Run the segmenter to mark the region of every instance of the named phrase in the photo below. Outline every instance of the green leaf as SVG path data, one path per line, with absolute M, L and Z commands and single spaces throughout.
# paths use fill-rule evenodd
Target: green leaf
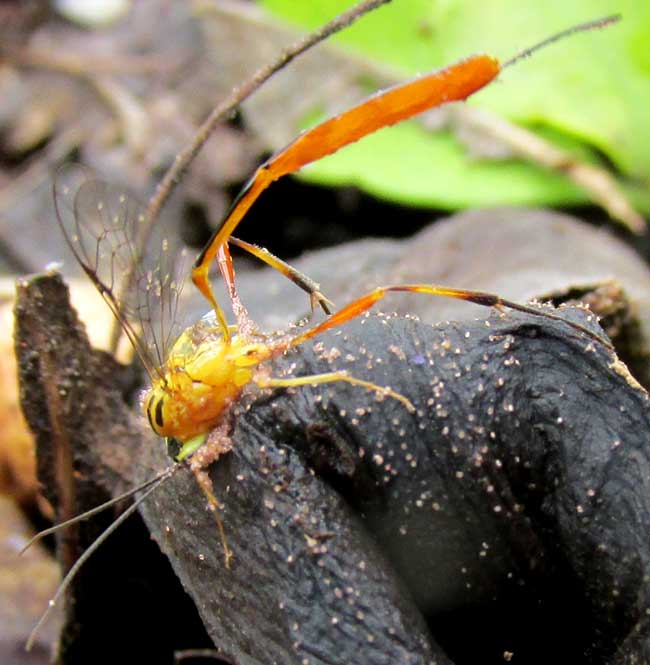
M 637 192 L 650 180 L 650 48 L 650 3 L 633 0 L 609 2 L 598 0 L 547 0 L 539 4 L 508 0 L 478 3 L 473 0 L 394 0 L 336 36 L 336 43 L 391 71 L 402 71 L 405 78 L 449 64 L 475 53 L 488 53 L 504 60 L 562 29 L 615 12 L 623 13 L 623 21 L 606 29 L 571 36 L 506 69 L 495 82 L 471 98 L 470 103 L 527 127 L 551 131 L 564 144 L 579 146 L 581 156 L 596 163 L 602 154 L 629 183 L 623 185 Z M 495 161 L 474 159 L 451 133 L 433 133 L 413 121 L 382 131 L 303 170 L 303 175 L 313 181 L 334 184 L 355 184 L 379 196 L 405 202 L 449 208 L 501 204 L 573 204 L 588 201 L 588 195 L 562 177 L 540 167 L 514 159 Z M 268 9 L 295 26 L 315 28 L 354 4 L 349 0 L 259 0 Z M 634 199 L 649 213 L 647 195 Z

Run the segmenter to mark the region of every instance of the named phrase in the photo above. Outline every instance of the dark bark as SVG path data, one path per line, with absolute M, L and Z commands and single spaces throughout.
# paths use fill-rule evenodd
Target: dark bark
M 501 663 L 511 652 L 516 663 L 632 663 L 650 660 L 647 580 L 650 552 L 650 467 L 646 444 L 649 418 L 647 395 L 607 352 L 565 324 L 523 314 L 504 314 L 485 321 L 431 327 L 409 319 L 372 317 L 351 323 L 339 334 L 323 335 L 315 349 L 309 345 L 274 363 L 274 376 L 290 367 L 295 376 L 338 369 L 403 393 L 419 410 L 412 415 L 398 402 L 344 383 L 262 393 L 252 389 L 228 416 L 235 449 L 211 468 L 233 557 L 231 570 L 226 570 L 216 525 L 191 474 L 184 468 L 158 490 L 142 509 L 147 523 L 190 596 L 214 642 L 238 665 L 276 663 Z M 162 445 L 149 441 L 132 467 L 140 479 L 170 463 Z M 28 354 L 18 327 L 24 396 L 38 395 L 39 383 L 30 370 L 42 352 Z M 104 626 L 113 647 L 121 642 L 121 626 Z M 167 605 L 172 620 L 179 623 L 189 611 Z M 563 314 L 587 325 L 584 312 L 566 309 Z M 25 409 L 43 413 L 41 402 L 25 400 Z M 106 388 L 98 384 L 97 401 L 106 403 Z M 94 416 L 87 413 L 79 427 L 86 428 Z M 168 636 L 145 637 L 152 645 Z
M 38 471 L 45 495 L 55 506 L 59 522 L 94 507 L 131 487 L 133 468 L 140 445 L 157 446 L 161 442 L 141 425 L 122 397 L 133 392 L 133 372 L 118 365 L 109 355 L 91 349 L 82 326 L 69 303 L 68 292 L 59 275 L 46 275 L 19 282 L 16 305 L 16 346 L 22 407 L 37 444 Z M 57 663 L 171 662 L 172 650 L 204 645 L 206 638 L 191 601 L 172 583 L 171 590 L 163 581 L 169 578 L 168 568 L 139 519 L 131 519 L 105 542 L 81 570 L 65 599 L 65 622 L 60 641 Z M 111 511 L 58 533 L 56 545 L 57 557 L 66 571 L 120 511 Z M 173 616 L 170 607 L 180 608 L 187 620 Z

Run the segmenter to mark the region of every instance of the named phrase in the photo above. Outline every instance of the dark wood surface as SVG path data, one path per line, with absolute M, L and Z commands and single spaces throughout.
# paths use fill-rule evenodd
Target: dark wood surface
M 417 406 L 417 414 L 409 414 L 400 403 L 353 386 L 338 384 L 263 393 L 252 388 L 228 416 L 234 450 L 211 468 L 234 561 L 227 571 L 214 519 L 190 472 L 183 468 L 142 507 L 148 529 L 166 555 L 192 602 L 186 602 L 173 575 L 142 532 L 108 539 L 80 584 L 87 603 L 73 615 L 61 663 L 97 656 L 97 639 L 105 645 L 104 655 L 142 652 L 169 659 L 166 650 L 205 645 L 201 624 L 229 661 L 243 665 L 278 663 L 500 663 L 512 653 L 519 663 L 635 663 L 650 658 L 646 607 L 650 529 L 647 395 L 609 354 L 565 324 L 523 314 L 504 314 L 473 322 L 430 326 L 411 319 L 370 316 L 322 337 L 316 351 L 309 344 L 273 364 L 272 375 L 314 373 L 338 368 L 401 392 Z M 66 292 L 56 277 L 27 282 L 19 291 L 17 338 L 24 406 L 45 459 L 66 459 L 42 447 L 70 445 L 75 479 L 99 483 L 101 490 L 68 492 L 93 502 L 171 463 L 162 443 L 150 435 L 121 399 L 127 385 L 111 360 L 91 352 L 66 303 Z M 44 483 L 62 484 L 52 475 L 50 463 L 41 465 Z M 565 309 L 565 315 L 585 323 L 584 311 Z M 106 583 L 111 572 L 127 589 Z M 115 592 L 114 605 L 107 605 L 106 587 Z M 76 512 L 89 507 L 82 501 L 67 508 Z

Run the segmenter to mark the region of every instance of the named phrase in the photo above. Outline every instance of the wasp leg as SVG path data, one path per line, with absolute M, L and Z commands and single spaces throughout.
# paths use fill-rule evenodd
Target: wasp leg
M 281 351 L 297 346 L 329 329 L 335 328 L 353 319 L 369 309 L 378 301 L 382 299 L 390 292 L 405 292 L 420 293 L 463 300 L 487 307 L 493 307 L 500 310 L 504 307 L 541 317 L 563 322 L 600 344 L 610 351 L 614 350 L 610 341 L 587 327 L 566 319 L 560 315 L 540 307 L 519 304 L 490 293 L 460 289 L 432 284 L 412 284 L 406 285 L 381 286 L 353 301 L 319 324 L 278 345 L 277 349 Z
M 337 382 L 346 382 L 350 384 L 360 386 L 364 388 L 395 399 L 402 403 L 409 411 L 414 412 L 415 409 L 412 403 L 404 396 L 392 390 L 390 387 L 382 386 L 351 376 L 344 371 L 333 372 L 289 378 L 276 378 L 260 376 L 253 379 L 256 385 L 263 388 L 294 387 L 308 385 L 314 385 Z
M 214 297 L 208 277 L 209 267 L 254 202 L 273 182 L 382 128 L 402 121 L 424 111 L 454 100 L 463 100 L 486 85 L 498 75 L 500 68 L 498 61 L 490 56 L 479 54 L 443 69 L 377 93 L 354 107 L 308 130 L 258 168 L 233 203 L 229 211 L 196 260 L 192 272 L 193 282 L 214 308 L 226 341 L 231 340 L 223 315 Z
M 226 568 L 230 569 L 230 564 L 233 554 L 227 543 L 224 527 L 219 512 L 222 506 L 214 494 L 212 482 L 206 470 L 192 465 L 190 466 L 200 488 L 207 500 L 211 511 L 214 515 L 222 544 L 224 555 L 224 561 Z
M 325 314 L 332 314 L 333 303 L 320 292 L 320 285 L 303 273 L 270 252 L 265 248 L 255 245 L 231 236 L 228 242 L 248 252 L 285 276 L 309 295 L 312 312 L 317 305 L 321 307 Z

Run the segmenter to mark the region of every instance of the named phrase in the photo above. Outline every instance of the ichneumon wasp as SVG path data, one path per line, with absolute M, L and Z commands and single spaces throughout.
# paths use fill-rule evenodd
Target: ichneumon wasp
M 543 41 L 502 64 L 489 55 L 474 56 L 442 70 L 375 94 L 351 109 L 301 134 L 297 139 L 258 168 L 194 264 L 191 279 L 210 304 L 213 312 L 183 331 L 176 315 L 182 286 L 175 266 L 177 259 L 164 239 L 156 250 L 149 244 L 147 254 L 156 258 L 153 264 L 134 250 L 145 211 L 130 196 L 74 167 L 64 170 L 55 184 L 56 216 L 75 257 L 111 309 L 151 378 L 151 386 L 142 399 L 144 413 L 152 429 L 160 436 L 175 439 L 182 444 L 175 464 L 140 486 L 98 508 L 38 534 L 30 543 L 73 521 L 87 518 L 104 508 L 137 493 L 143 493 L 69 570 L 50 606 L 51 610 L 82 564 L 115 528 L 187 459 L 215 515 L 223 544 L 226 567 L 232 558 L 218 513 L 220 507 L 205 468 L 229 450 L 227 435 L 206 440 L 208 432 L 219 428 L 223 415 L 251 384 L 260 388 L 282 388 L 344 381 L 401 402 L 406 410 L 414 409 L 407 398 L 386 387 L 357 379 L 343 371 L 306 376 L 270 377 L 262 364 L 362 314 L 391 292 L 410 292 L 453 298 L 499 309 L 508 308 L 564 322 L 561 316 L 544 308 L 512 302 L 497 295 L 430 284 L 382 285 L 331 314 L 330 304 L 314 282 L 262 248 L 234 238 L 231 234 L 258 197 L 272 182 L 379 129 L 407 119 L 420 112 L 451 101 L 463 100 L 492 81 L 505 68 L 543 47 L 573 33 L 602 27 L 617 20 L 615 16 L 572 27 Z M 239 246 L 288 277 L 309 294 L 312 305 L 319 304 L 328 316 L 324 321 L 291 333 L 268 336 L 258 334 L 237 294 L 229 243 Z M 230 325 L 212 292 L 207 271 L 216 258 L 237 318 L 237 325 Z M 576 322 L 565 321 L 575 332 L 612 350 L 609 341 Z M 120 275 L 134 273 L 125 292 L 117 290 Z M 47 615 L 47 611 L 30 637 L 29 645 Z

